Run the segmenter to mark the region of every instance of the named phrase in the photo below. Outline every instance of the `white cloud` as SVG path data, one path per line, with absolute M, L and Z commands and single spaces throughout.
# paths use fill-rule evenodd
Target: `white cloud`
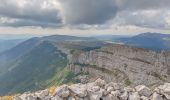
M 170 27 L 170 11 L 166 14 L 165 21 L 167 25 L 167 27 Z
M 0 0 L 0 27 L 22 27 L 29 26 L 42 27 L 49 28 L 47 27 L 59 28 L 64 27 L 75 28 L 84 30 L 91 29 L 104 29 L 111 28 L 116 25 L 119 26 L 132 26 L 144 28 L 153 28 L 166 29 L 170 29 L 170 13 L 169 15 L 170 9 L 170 0 Z
M 130 25 L 134 25 L 140 27 L 152 28 L 163 29 L 170 29 L 170 27 L 168 27 L 166 26 L 167 22 L 165 19 L 167 19 L 167 13 L 169 13 L 170 11 L 166 9 L 151 9 L 149 10 L 141 10 L 131 11 L 127 10 L 119 12 L 116 17 L 112 20 L 112 23 L 120 25 L 125 25 L 123 26 Z

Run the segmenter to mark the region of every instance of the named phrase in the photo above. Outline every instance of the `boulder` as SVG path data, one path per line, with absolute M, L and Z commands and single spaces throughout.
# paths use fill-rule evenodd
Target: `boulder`
M 139 96 L 138 92 L 133 92 L 133 93 L 129 95 L 129 100 L 140 100 L 140 94 Z
M 124 93 L 119 96 L 120 100 L 128 100 L 129 94 L 128 96 L 128 92 L 125 91 Z
M 159 94 L 155 92 L 154 92 L 152 96 L 151 100 L 163 100 L 163 99 L 160 94 Z
M 102 98 L 102 100 L 119 100 L 119 98 L 110 94 Z M 96 100 L 96 99 L 95 98 L 95 100 Z
M 56 90 L 56 95 L 61 96 L 59 97 L 65 98 L 69 96 L 70 92 L 67 85 L 65 85 L 58 87 Z
M 155 92 L 159 93 L 160 94 L 165 96 L 166 98 L 166 99 L 170 100 L 170 83 L 164 83 L 164 85 L 160 85 L 159 87 L 155 88 Z
M 73 97 L 69 97 L 68 100 L 77 100 Z
M 87 97 L 82 98 L 80 97 L 75 96 L 73 99 L 74 100 L 75 97 L 75 100 L 89 100 L 89 98 Z
M 149 88 L 144 85 L 138 85 L 140 86 L 136 86 L 135 88 L 137 92 L 138 92 L 140 96 L 144 96 L 149 97 L 151 96 L 152 92 Z
M 99 78 L 94 82 L 96 86 L 98 86 L 102 87 L 106 85 L 106 82 L 103 80 Z
M 91 87 L 87 87 L 87 91 L 92 92 L 96 92 L 100 90 L 100 87 L 98 86 L 95 86 Z
M 104 92 L 104 90 L 102 89 L 98 90 L 100 91 L 93 92 L 89 92 L 89 94 L 90 100 L 100 100 L 101 97 L 102 99 Z
M 87 96 L 87 86 L 82 84 L 77 84 L 69 86 L 69 89 L 76 95 L 80 97 L 84 97 Z
M 117 97 L 121 95 L 120 91 L 118 90 L 114 91 L 111 91 L 111 93 L 112 95 Z
M 114 90 L 114 88 L 110 86 L 107 88 L 107 92 L 109 93 Z
M 37 97 L 43 99 L 41 98 L 45 98 L 44 97 L 49 95 L 49 93 L 47 89 L 43 90 L 42 90 L 35 93 L 35 94 Z
M 25 93 L 21 95 L 17 98 L 19 99 L 24 100 L 26 100 L 27 94 Z
M 141 100 L 151 100 L 149 98 L 145 96 L 141 96 Z
M 18 98 L 18 100 L 22 99 L 20 100 L 26 100 L 28 96 L 29 96 L 33 95 L 29 92 L 27 92 L 23 93 L 22 95 L 20 95 L 16 98 Z
M 26 100 L 37 100 L 37 97 L 35 96 L 30 95 L 26 97 Z M 48 100 L 50 99 L 45 99 Z
M 41 100 L 51 100 L 52 96 L 48 96 L 50 95 L 46 96 Z M 36 98 L 36 100 L 37 100 L 37 99 Z
M 114 90 L 122 90 L 123 88 L 123 86 L 121 84 L 117 83 L 109 82 L 111 83 L 108 83 L 105 87 L 106 90 L 108 87 L 113 87 Z
M 63 98 L 62 98 L 57 95 L 56 96 L 51 98 L 51 100 L 63 100 Z
M 132 88 L 128 86 L 129 87 L 125 87 L 124 90 L 126 92 L 130 93 L 135 92 L 135 89 Z
M 161 91 L 162 89 L 162 95 L 163 95 L 169 100 L 170 100 L 170 83 L 166 83 L 162 86 Z

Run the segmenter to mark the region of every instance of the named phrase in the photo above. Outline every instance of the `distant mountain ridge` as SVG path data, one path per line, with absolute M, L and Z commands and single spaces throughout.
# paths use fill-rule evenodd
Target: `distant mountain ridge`
M 16 46 L 18 44 L 24 41 L 26 39 L 12 39 L 10 40 L 0 40 L 0 52 L 2 52 L 6 50 L 11 49 L 11 48 Z
M 120 38 L 118 41 L 125 43 L 125 44 L 139 47 L 144 48 L 150 49 L 158 51 L 163 50 L 170 50 L 170 34 L 166 34 L 154 33 L 142 33 L 144 34 L 140 34 L 129 38 Z

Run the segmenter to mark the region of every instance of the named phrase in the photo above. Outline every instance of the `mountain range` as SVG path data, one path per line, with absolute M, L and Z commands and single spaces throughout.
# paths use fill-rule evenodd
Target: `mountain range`
M 139 47 L 149 49 L 156 50 L 154 51 L 169 50 L 170 48 L 170 34 L 166 34 L 154 33 L 142 33 L 144 34 L 140 34 L 132 37 L 124 38 L 119 38 L 117 41 L 121 42 L 128 45 Z
M 169 35 L 161 34 L 146 33 L 131 37 L 117 37 L 112 41 L 121 42 L 126 45 L 116 45 L 107 41 L 107 39 L 102 40 L 95 37 L 80 37 L 61 35 L 56 35 L 41 37 L 35 37 L 24 41 L 18 42 L 15 46 L 11 46 L 10 48 L 0 52 L 0 95 L 10 94 L 17 93 L 21 93 L 27 91 L 35 91 L 40 89 L 44 89 L 51 86 L 56 85 L 60 85 L 66 83 L 68 84 L 80 82 L 84 82 L 82 77 L 85 77 L 85 82 L 92 80 L 99 76 L 109 81 L 112 80 L 118 81 L 122 80 L 127 84 L 140 84 L 142 80 L 147 80 L 146 78 L 150 79 L 155 85 L 155 82 L 160 83 L 168 80 L 168 68 L 165 67 L 170 66 L 168 62 L 169 60 L 169 52 L 164 53 L 159 53 L 146 49 L 138 49 L 141 48 L 149 48 L 157 50 L 169 50 L 170 44 Z M 144 74 L 142 73 L 135 74 L 135 72 L 141 71 L 142 66 L 147 70 L 149 70 L 144 73 L 148 75 L 142 77 L 145 79 L 136 80 Z M 163 63 L 166 65 L 160 65 L 164 67 L 154 67 L 159 64 L 155 64 L 158 59 L 165 59 L 165 64 L 164 61 L 158 61 L 158 63 Z M 152 72 L 154 68 L 158 68 L 162 72 Z M 145 59 L 149 54 L 152 58 Z M 151 66 L 151 69 L 147 69 L 146 65 L 147 66 Z M 142 81 L 145 83 L 149 83 L 151 81 Z M 126 71 L 131 74 L 127 75 Z M 119 76 L 118 80 L 114 79 Z M 131 76 L 136 75 L 136 78 Z M 118 69 L 120 68 L 126 68 L 124 69 Z M 145 85 L 151 85 L 150 83 Z M 110 73 L 110 75 L 106 74 Z M 135 46 L 137 47 L 130 47 Z M 152 75 L 149 77 L 147 76 Z

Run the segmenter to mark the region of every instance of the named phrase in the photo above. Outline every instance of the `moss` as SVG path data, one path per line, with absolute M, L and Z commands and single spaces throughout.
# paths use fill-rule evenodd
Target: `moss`
M 70 49 L 70 54 L 72 54 L 76 51 L 73 49 L 71 51 Z
M 125 85 L 127 85 L 128 86 L 132 84 L 131 81 L 127 78 L 125 81 Z
M 165 80 L 161 77 L 161 75 L 157 74 L 159 73 L 153 72 L 152 71 L 151 75 L 163 81 Z
M 98 67 L 96 65 L 84 64 L 78 63 L 74 63 L 74 65 L 77 65 L 83 67 Z
M 96 50 L 96 52 L 101 52 L 109 54 L 113 54 L 113 52 L 106 51 L 102 50 Z
M 168 68 L 167 74 L 170 75 L 170 68 Z M 169 67 L 169 66 L 168 65 L 168 67 Z
M 88 47 L 82 48 L 82 51 L 86 51 L 84 52 L 89 51 L 97 49 L 100 49 L 102 47 L 98 46 L 100 47 L 97 46 L 95 47 Z

